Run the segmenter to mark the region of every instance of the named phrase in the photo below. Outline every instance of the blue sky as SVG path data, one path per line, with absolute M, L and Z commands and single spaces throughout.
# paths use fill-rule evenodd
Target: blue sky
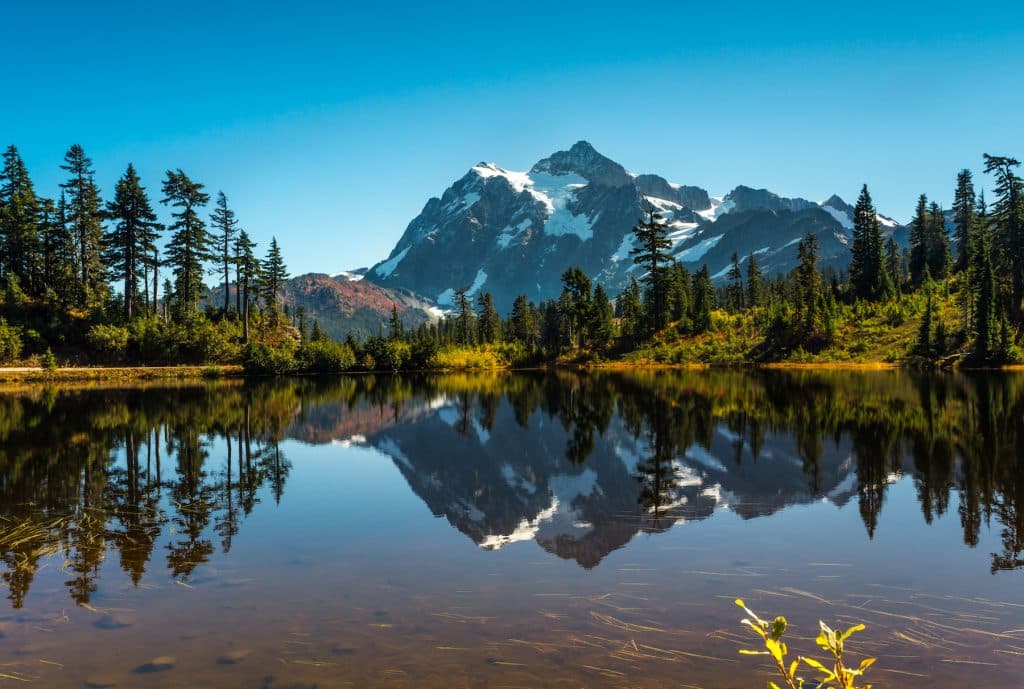
M 56 194 L 61 156 L 71 143 L 81 143 L 95 163 L 101 188 L 109 192 L 129 161 L 134 163 L 155 198 L 165 169 L 178 166 L 214 191 L 224 189 L 244 225 L 263 246 L 276 234 L 292 272 L 329 272 L 366 265 L 384 258 L 421 206 L 481 159 L 524 171 L 537 160 L 582 138 L 634 172 L 651 172 L 722 195 L 740 183 L 813 199 L 838 193 L 851 202 L 866 181 L 881 211 L 905 221 L 922 191 L 948 206 L 956 172 L 966 166 L 980 173 L 982 152 L 1024 155 L 1024 2 L 924 3 L 698 3 L 361 3 L 357 9 L 330 2 L 215 2 L 14 3 L 3 10 L 4 102 L 0 102 L 0 145 L 18 145 L 42 194 Z

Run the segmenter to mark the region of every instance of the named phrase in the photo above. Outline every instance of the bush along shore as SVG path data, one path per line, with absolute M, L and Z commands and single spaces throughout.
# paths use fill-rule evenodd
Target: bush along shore
M 446 369 L 485 369 L 546 366 L 761 365 L 864 367 L 991 368 L 1020 365 L 1019 330 L 1024 321 L 1024 188 L 1016 158 L 984 155 L 985 171 L 993 186 L 991 204 L 977 192 L 968 169 L 956 176 L 951 214 L 920 195 L 905 248 L 885 233 L 865 185 L 855 208 L 848 270 L 820 270 L 818 237 L 809 233 L 796 243 L 797 265 L 789 274 L 766 275 L 756 255 L 734 256 L 724 274 L 712 276 L 707 265 L 694 272 L 674 260 L 668 226 L 654 208 L 644 213 L 633 229 L 635 277 L 615 298 L 578 267 L 564 270 L 559 298 L 536 303 L 521 295 L 504 318 L 496 310 L 490 293 L 455 289 L 452 309 L 441 320 L 408 330 L 396 305 L 376 334 L 350 334 L 343 340 L 332 339 L 299 308 L 289 309 L 280 296 L 288 273 L 276 238 L 261 259 L 221 191 L 205 217 L 211 196 L 182 170 L 168 170 L 160 191 L 172 221 L 167 227 L 158 223 L 149 195 L 131 164 L 117 183 L 111 200 L 102 201 L 89 158 L 77 144 L 68 150 L 62 168 L 68 174 L 57 202 L 38 195 L 15 146 L 4 151 L 0 184 L 0 366 L 34 368 L 33 375 L 69 368 L 110 367 L 112 376 L 284 374 Z M 224 302 L 215 304 L 202 278 L 211 272 L 218 277 Z M 167 373 L 125 373 L 126 367 L 175 367 Z

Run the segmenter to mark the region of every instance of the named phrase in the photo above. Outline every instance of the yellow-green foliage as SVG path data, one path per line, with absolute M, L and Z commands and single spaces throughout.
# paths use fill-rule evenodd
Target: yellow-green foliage
M 438 368 L 454 370 L 476 370 L 505 368 L 511 365 L 510 360 L 500 347 L 490 346 L 467 347 L 459 346 L 448 346 L 439 350 L 435 358 Z
M 772 658 L 786 686 L 790 689 L 801 689 L 805 686 L 821 689 L 872 689 L 870 684 L 857 686 L 857 682 L 877 659 L 868 657 L 861 661 L 857 669 L 846 667 L 844 660 L 845 641 L 852 635 L 865 629 L 864 624 L 858 624 L 842 632 L 833 630 L 823 622 L 819 622 L 820 632 L 815 641 L 821 649 L 830 653 L 831 657 L 827 662 L 832 665 L 831 669 L 818 660 L 804 656 L 799 656 L 791 661 L 787 659 L 788 647 L 782 638 L 787 626 L 786 617 L 779 616 L 770 622 L 759 617 L 748 608 L 742 600 L 737 598 L 736 602 L 748 615 L 741 623 L 752 629 L 762 640 L 765 650 L 740 649 L 740 653 L 746 655 L 767 655 Z M 818 673 L 818 678 L 809 682 L 798 675 L 802 663 Z M 769 689 L 780 689 L 776 682 L 768 681 Z
M 742 313 L 712 312 L 711 327 L 708 332 L 693 334 L 677 331 L 674 325 L 659 333 L 651 342 L 624 356 L 624 360 L 631 363 L 684 364 L 738 364 L 748 362 L 786 362 L 824 364 L 833 363 L 897 363 L 907 358 L 915 342 L 925 306 L 925 298 L 919 291 L 889 301 L 874 303 L 859 301 L 854 304 L 838 304 L 833 343 L 818 351 L 808 351 L 800 347 L 788 352 L 764 351 L 767 315 L 766 308 L 756 308 Z M 936 323 L 942 322 L 950 335 L 964 328 L 964 312 L 954 285 L 941 285 L 935 289 Z

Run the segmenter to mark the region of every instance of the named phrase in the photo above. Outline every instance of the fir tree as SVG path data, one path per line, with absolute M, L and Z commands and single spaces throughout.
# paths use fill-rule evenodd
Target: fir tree
M 821 288 L 822 278 L 817 266 L 819 259 L 820 246 L 817 237 L 812 233 L 808 232 L 798 244 L 798 265 L 794 271 L 794 282 L 796 293 L 797 310 L 800 315 L 803 334 L 807 336 L 815 332 L 819 319 Z
M 114 200 L 107 203 L 106 216 L 115 223 L 105 237 L 105 258 L 112 278 L 123 282 L 123 295 L 124 317 L 128 322 L 138 314 L 140 273 L 154 251 L 159 227 L 149 199 L 133 166 L 129 164 L 124 176 L 117 183 Z
M 971 173 L 969 169 L 964 169 L 957 175 L 957 184 L 952 208 L 955 228 L 955 235 L 957 242 L 957 258 L 954 270 L 961 272 L 968 270 L 971 263 L 972 246 L 974 239 L 972 235 L 975 223 L 976 196 Z
M 929 223 L 927 195 L 921 194 L 918 200 L 914 217 L 912 221 L 909 238 L 910 250 L 909 267 L 911 283 L 916 287 L 922 285 L 925 269 L 928 264 L 928 229 Z
M 393 302 L 389 320 L 389 339 L 393 341 L 401 341 L 405 339 L 405 328 L 396 306 Z
M 51 199 L 41 198 L 39 203 L 40 264 L 41 293 L 49 292 L 62 302 L 66 296 L 67 285 L 74 277 L 73 265 L 74 251 L 62 217 L 63 200 L 58 207 Z
M 948 238 L 945 227 L 945 217 L 937 203 L 932 202 L 929 207 L 927 227 L 927 259 L 929 271 L 933 279 L 941 281 L 947 277 L 950 271 L 952 262 Z
M 476 338 L 475 318 L 468 294 L 468 287 L 460 287 L 455 290 L 453 301 L 456 311 L 456 343 L 466 346 L 475 344 Z
M 714 308 L 715 292 L 707 264 L 703 264 L 701 270 L 693 276 L 692 295 L 693 299 L 690 320 L 693 331 L 699 333 L 708 331 L 711 326 L 711 312 Z
M 519 295 L 514 301 L 509 321 L 509 326 L 512 339 L 532 349 L 536 347 L 539 334 L 536 316 L 530 304 L 526 295 Z
M 228 313 L 230 306 L 230 294 L 229 287 L 231 266 L 235 263 L 232 253 L 234 240 L 238 232 L 238 222 L 234 211 L 229 208 L 226 196 L 223 191 L 218 192 L 214 213 L 211 214 L 211 225 L 214 231 L 213 238 L 221 268 L 221 274 L 223 278 L 224 300 L 224 314 Z M 236 283 L 236 292 L 238 287 Z
M 630 282 L 616 300 L 615 305 L 615 314 L 620 320 L 622 334 L 630 340 L 630 344 L 635 345 L 641 337 L 643 328 L 643 307 L 641 297 L 641 289 L 635 278 L 631 278 Z M 685 292 L 689 294 L 689 285 L 685 285 Z
M 902 265 L 902 258 L 899 246 L 894 238 L 890 236 L 886 242 L 885 257 L 885 268 L 889 275 L 889 279 L 897 294 L 901 293 L 904 280 Z
M 589 328 L 589 338 L 592 346 L 598 350 L 606 349 L 612 341 L 614 335 L 613 328 L 614 308 L 603 286 L 597 284 L 594 289 L 592 300 L 591 317 Z
M 974 358 L 980 361 L 988 361 L 993 357 L 997 323 L 997 297 L 990 242 L 983 224 L 976 229 L 976 245 L 977 250 L 974 254 L 971 285 L 970 291 L 974 293 L 974 325 L 973 352 Z M 983 222 L 985 217 L 984 199 L 979 210 L 979 219 Z
M 62 168 L 70 177 L 61 186 L 66 195 L 65 212 L 69 230 L 75 244 L 77 277 L 76 302 L 79 307 L 86 308 L 100 304 L 106 296 L 106 278 L 102 261 L 103 247 L 103 215 L 99 190 L 95 183 L 92 162 L 86 155 L 82 147 L 76 144 L 67 151 Z
M 14 146 L 9 146 L 3 154 L 3 166 L 0 172 L 0 277 L 14 274 L 31 295 L 41 294 L 40 261 L 40 248 L 38 222 L 39 218 L 39 203 L 36 197 L 33 184 L 22 159 Z
M 566 329 L 566 339 L 568 346 L 581 347 L 586 326 L 591 314 L 591 280 L 580 267 L 570 267 L 562 275 L 563 292 L 559 301 L 564 325 Z
M 764 296 L 765 290 L 763 277 L 755 254 L 751 253 L 748 257 L 747 262 L 747 304 L 751 307 L 761 306 L 764 302 Z
M 991 214 L 993 229 L 992 245 L 999 257 L 1000 264 L 998 268 L 1001 273 L 1008 276 L 1011 306 L 1015 315 L 1019 315 L 1021 300 L 1024 295 L 1024 213 L 1021 206 L 1024 201 L 1024 182 L 1014 171 L 1021 163 L 1013 158 L 984 154 L 985 172 L 994 176 L 996 200 L 992 205 Z
M 884 269 L 883 244 L 880 224 L 866 185 L 864 184 L 855 208 L 852 253 L 850 272 L 851 286 L 855 297 L 872 301 L 877 301 L 892 291 Z
M 282 292 L 284 283 L 289 277 L 277 240 L 272 238 L 267 254 L 260 266 L 260 287 L 261 295 L 268 309 L 276 318 L 278 298 Z
M 727 275 L 728 283 L 726 287 L 726 307 L 731 311 L 736 312 L 740 311 L 744 308 L 745 296 L 740 258 L 738 253 L 734 251 L 730 260 L 730 266 Z
M 669 288 L 669 299 L 670 311 L 672 320 L 679 322 L 688 318 L 692 300 L 690 291 L 691 285 L 691 277 L 688 270 L 677 262 L 673 262 L 670 270 L 671 274 Z M 688 324 L 682 323 L 684 327 Z
M 165 197 L 161 203 L 179 209 L 172 214 L 176 221 L 169 228 L 172 232 L 166 251 L 166 262 L 171 268 L 175 278 L 174 295 L 181 316 L 190 318 L 196 310 L 202 287 L 203 264 L 212 258 L 210 250 L 211 240 L 205 225 L 197 211 L 209 202 L 209 195 L 203 191 L 204 185 L 191 180 L 181 169 L 176 171 L 168 170 L 162 188 Z
M 667 323 L 668 280 L 664 268 L 671 262 L 671 256 L 667 253 L 672 244 L 668 237 L 668 226 L 662 222 L 662 216 L 652 208 L 646 212 L 646 219 L 642 217 L 634 228 L 635 246 L 630 252 L 635 264 L 647 269 L 642 279 L 647 285 L 649 297 L 647 310 L 652 331 L 661 330 Z
M 500 341 L 501 337 L 501 319 L 495 308 L 492 295 L 487 291 L 478 296 L 477 300 L 478 314 L 478 322 L 479 338 L 482 344 L 491 344 Z

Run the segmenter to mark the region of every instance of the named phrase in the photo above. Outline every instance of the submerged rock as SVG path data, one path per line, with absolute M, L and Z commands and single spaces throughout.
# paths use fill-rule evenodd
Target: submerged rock
M 152 659 L 152 660 L 136 668 L 135 672 L 141 674 L 146 674 L 170 670 L 176 665 L 176 658 L 171 656 L 161 656 Z

